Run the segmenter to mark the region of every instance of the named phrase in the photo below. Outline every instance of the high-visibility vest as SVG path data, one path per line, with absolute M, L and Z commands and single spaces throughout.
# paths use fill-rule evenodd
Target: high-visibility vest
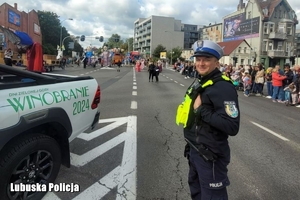
M 177 110 L 176 119 L 176 123 L 179 127 L 180 124 L 182 124 L 184 128 L 190 127 L 193 125 L 195 117 L 193 112 L 189 112 L 194 109 L 192 109 L 193 104 L 198 94 L 203 92 L 205 88 L 214 84 L 219 81 L 227 81 L 232 83 L 231 79 L 228 77 L 224 75 L 220 76 L 210 79 L 200 86 L 200 87 L 196 92 L 195 89 L 192 87 L 190 87 L 187 91 L 185 95 L 184 100 L 178 107 Z

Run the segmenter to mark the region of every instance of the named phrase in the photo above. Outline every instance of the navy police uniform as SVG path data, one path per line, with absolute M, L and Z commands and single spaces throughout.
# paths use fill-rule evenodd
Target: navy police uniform
M 240 121 L 238 98 L 237 92 L 233 84 L 229 81 L 217 81 L 200 92 L 201 100 L 201 106 L 194 110 L 194 122 L 192 126 L 184 128 L 184 136 L 187 142 L 186 151 L 189 162 L 189 174 L 188 181 L 192 199 L 197 200 L 227 200 L 228 198 L 226 187 L 230 184 L 227 174 L 227 166 L 230 161 L 230 150 L 228 142 L 228 136 L 233 136 L 238 133 Z M 202 44 L 194 44 L 198 46 L 194 50 L 194 56 L 213 56 L 218 59 L 223 56 L 223 49 L 218 45 L 210 41 L 203 41 Z M 209 74 L 200 78 L 199 82 L 203 85 L 208 81 L 223 76 L 217 68 Z

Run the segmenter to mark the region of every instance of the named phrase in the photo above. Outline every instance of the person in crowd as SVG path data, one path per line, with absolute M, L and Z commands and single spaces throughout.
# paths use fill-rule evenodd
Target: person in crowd
M 273 94 L 273 90 L 272 79 L 272 73 L 273 69 L 274 68 L 270 67 L 266 70 L 265 77 L 265 78 L 267 86 L 267 91 L 268 93 L 266 97 L 267 98 L 271 99 Z
M 251 80 L 251 76 L 248 71 L 245 71 L 243 78 L 244 92 L 244 96 L 249 97 L 250 93 L 251 85 L 252 85 Z
M 159 77 L 160 70 L 159 63 L 157 62 L 154 69 L 153 74 L 155 77 L 157 83 L 159 80 L 158 75 Z M 152 77 L 152 83 L 153 81 L 153 75 Z
M 149 64 L 148 73 L 149 71 L 149 83 L 151 78 L 152 81 L 153 83 L 153 78 L 155 75 L 155 69 L 156 67 L 154 63 L 152 62 L 154 61 L 150 61 Z
M 295 105 L 297 100 L 297 90 L 294 82 L 293 82 L 284 88 L 285 94 L 291 95 L 292 99 L 291 97 L 291 102 L 290 99 L 285 101 L 285 104 L 288 105 Z
M 12 66 L 12 62 L 13 52 L 9 47 L 6 51 L 5 49 L 4 56 L 4 61 L 6 65 L 11 66 Z
M 288 63 L 284 65 L 284 74 L 286 77 L 287 78 L 283 80 L 283 88 L 285 88 L 289 86 L 293 81 L 294 75 L 292 70 L 291 72 L 290 65 Z M 287 103 L 285 104 L 289 104 L 290 100 L 291 94 L 290 90 L 287 90 L 283 91 L 283 93 L 285 95 L 281 95 L 285 98 L 283 100 Z
M 286 79 L 286 76 L 280 74 L 280 66 L 278 65 L 276 65 L 272 73 L 272 78 L 273 94 L 272 99 L 274 103 L 277 102 L 284 103 L 282 95 L 283 93 L 279 91 L 283 90 L 282 85 L 283 80 Z
M 253 66 L 252 69 L 253 69 L 250 75 L 251 75 L 251 81 L 253 84 L 252 83 L 251 93 L 256 94 L 257 92 L 256 84 L 255 80 L 256 74 L 258 70 L 258 67 L 257 66 Z
M 300 67 L 299 65 L 295 65 L 297 66 L 294 66 L 294 79 L 293 81 L 296 87 L 296 92 L 298 95 L 296 100 L 296 104 L 299 104 L 300 102 Z M 300 105 L 296 105 L 296 107 L 300 107 Z
M 255 82 L 256 92 L 258 92 L 254 95 L 258 96 L 262 96 L 263 94 L 263 93 L 264 76 L 265 76 L 264 70 L 262 65 L 258 65 L 257 67 L 257 71 L 255 75 Z

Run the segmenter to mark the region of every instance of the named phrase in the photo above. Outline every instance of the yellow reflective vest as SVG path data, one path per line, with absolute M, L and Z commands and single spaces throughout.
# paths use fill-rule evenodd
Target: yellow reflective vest
M 178 106 L 177 110 L 176 119 L 176 123 L 179 127 L 180 124 L 182 124 L 184 128 L 185 128 L 192 123 L 194 123 L 192 115 L 193 114 L 189 112 L 194 109 L 192 109 L 193 103 L 197 96 L 198 95 L 193 95 L 193 87 L 189 87 L 184 98 L 184 101 Z M 219 81 L 229 81 L 232 83 L 231 79 L 224 75 L 221 76 L 207 81 L 203 84 L 199 87 L 201 87 L 197 94 L 203 92 L 203 90 L 207 87 L 212 85 Z

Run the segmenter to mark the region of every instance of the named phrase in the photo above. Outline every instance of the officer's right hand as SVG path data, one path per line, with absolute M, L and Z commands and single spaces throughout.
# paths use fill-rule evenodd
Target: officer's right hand
M 189 144 L 186 144 L 185 146 L 184 153 L 184 158 L 185 156 L 188 160 L 189 158 L 190 147 Z

